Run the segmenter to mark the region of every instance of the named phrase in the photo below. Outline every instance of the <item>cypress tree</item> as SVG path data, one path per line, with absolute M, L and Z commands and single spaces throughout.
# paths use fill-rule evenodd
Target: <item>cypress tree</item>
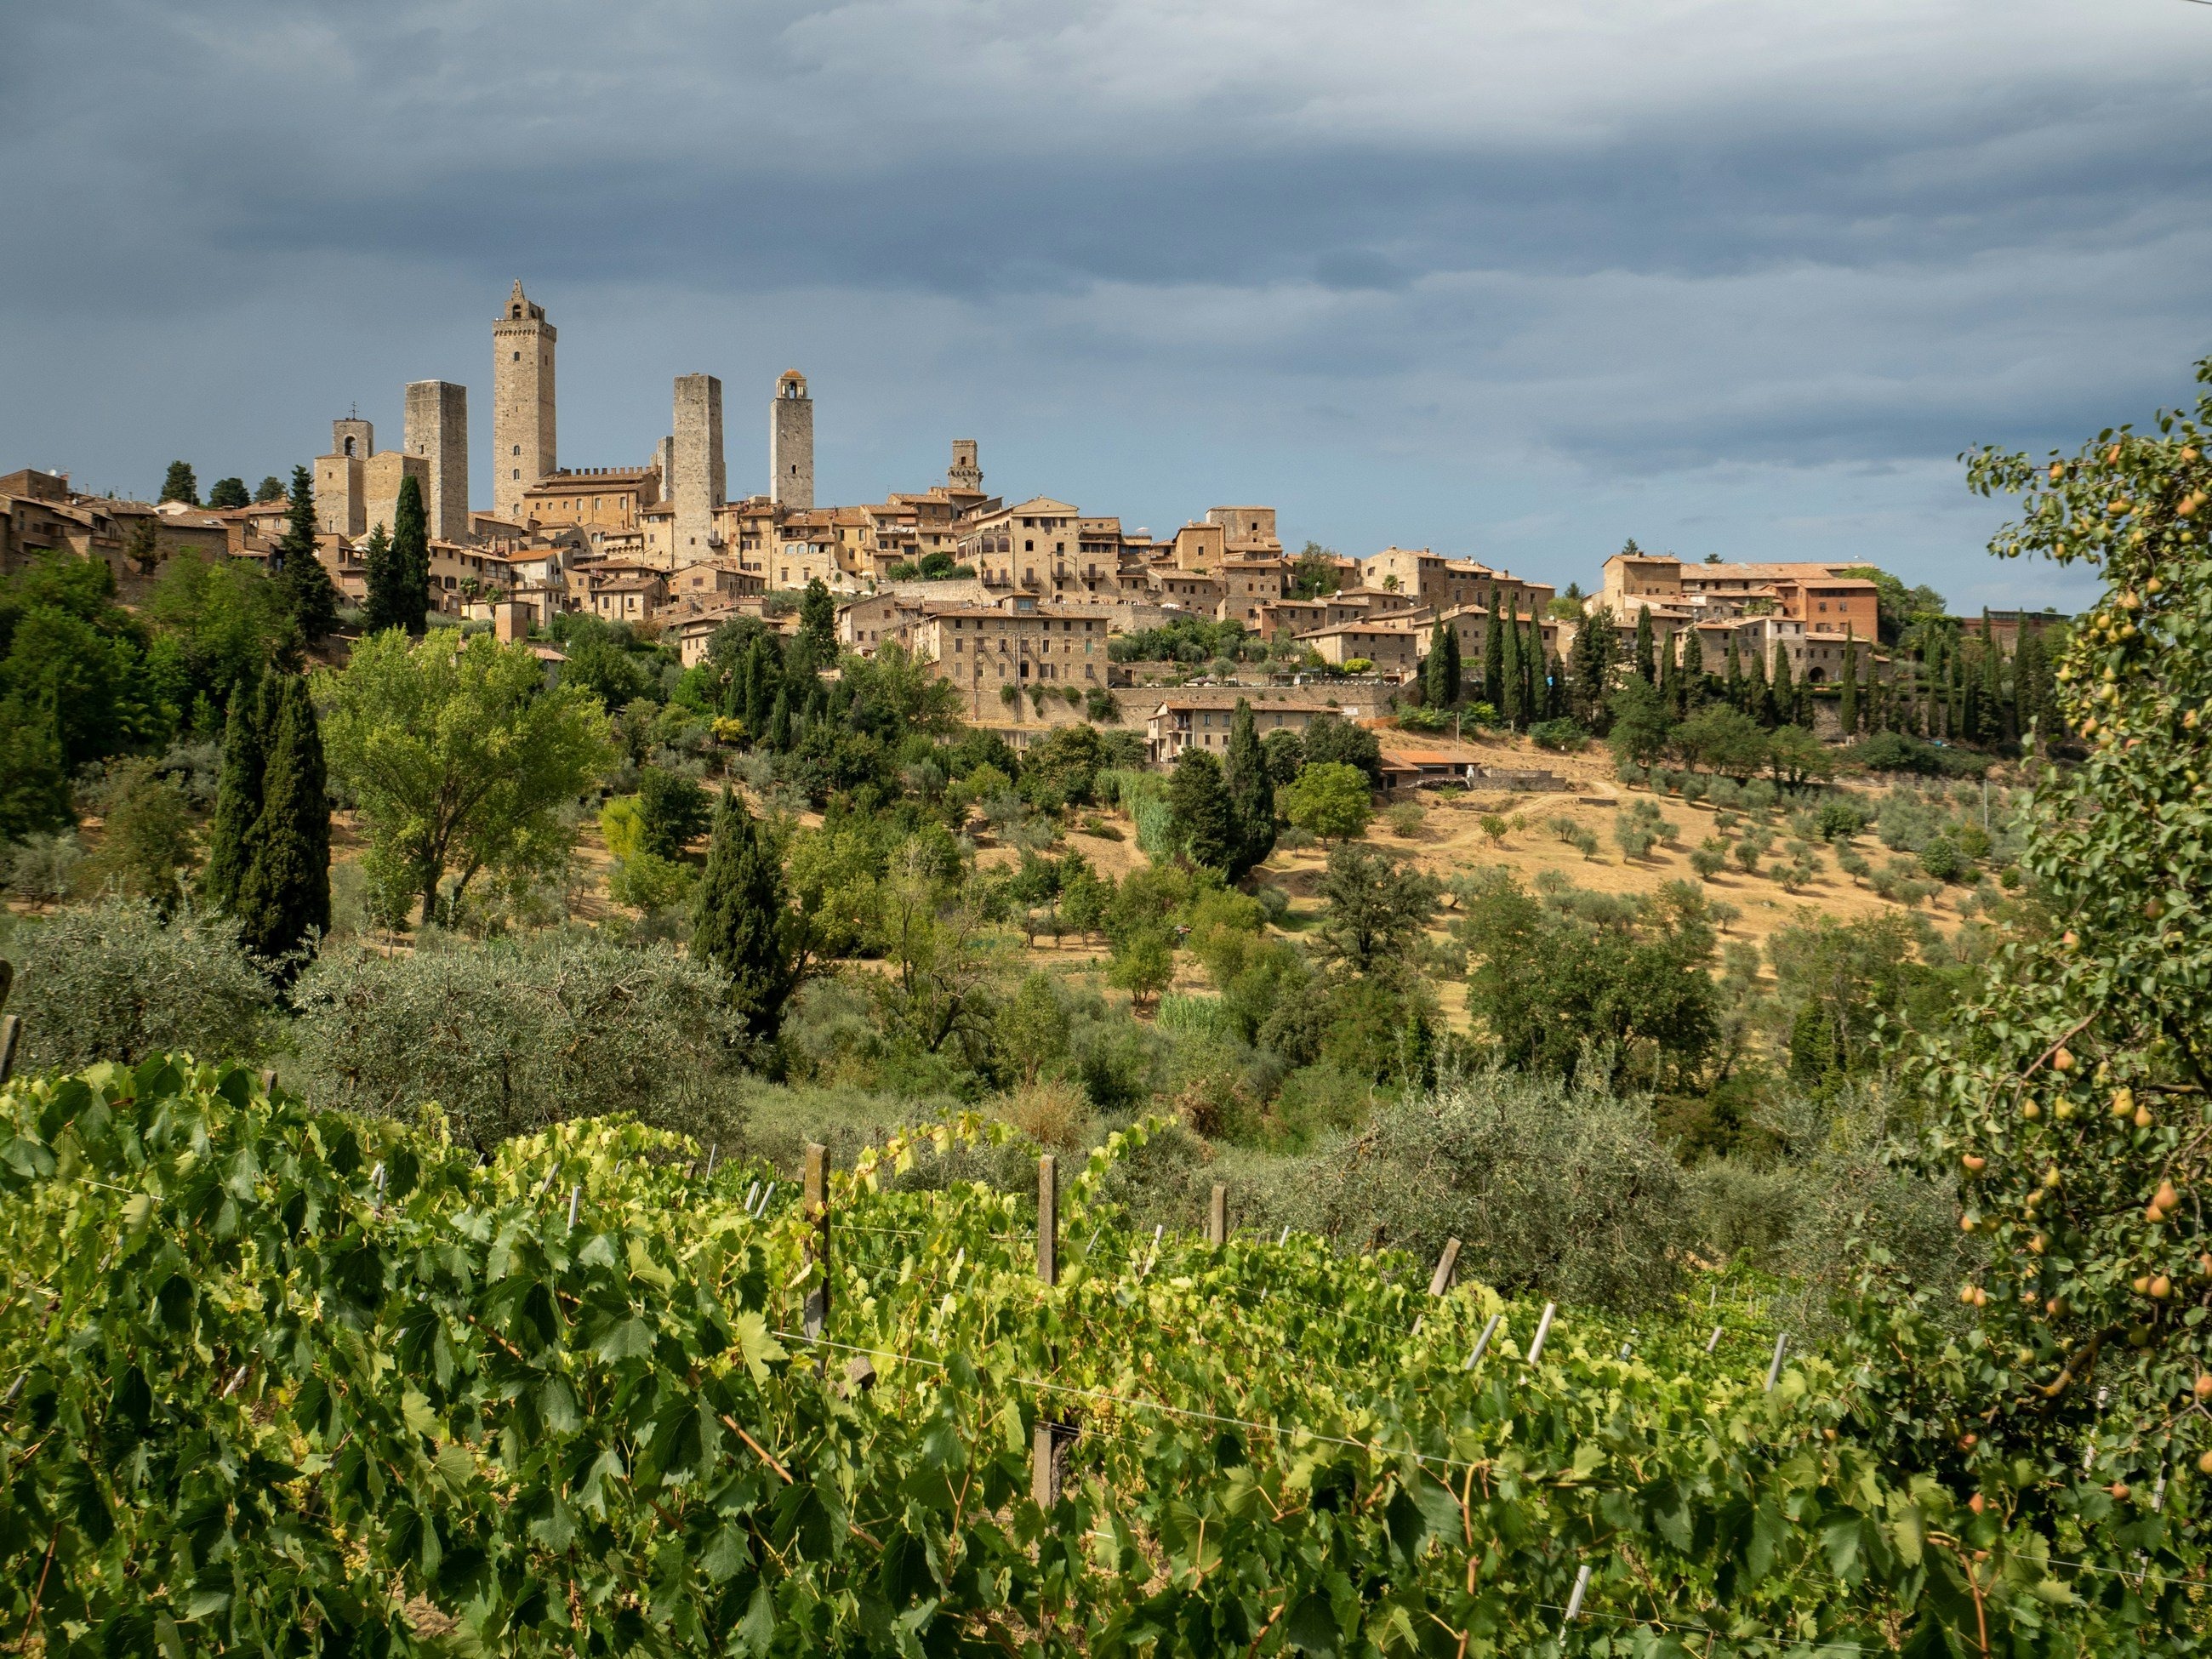
M 1442 708 L 1447 700 L 1444 686 L 1445 654 L 1448 629 L 1440 617 L 1433 624 L 1428 641 L 1428 651 L 1420 662 L 1417 681 L 1423 703 L 1431 708 Z
M 200 505 L 194 469 L 187 461 L 175 460 L 169 464 L 158 500 L 161 502 L 175 501 L 195 507 Z
M 322 638 L 336 629 L 337 619 L 337 592 L 316 554 L 316 529 L 311 474 L 305 466 L 294 467 L 286 529 L 274 553 L 277 574 L 295 621 L 302 636 L 311 641 Z
M 768 746 L 774 753 L 787 752 L 792 746 L 793 724 L 791 704 L 787 689 L 779 686 L 775 696 L 768 733 Z
M 1797 711 L 1795 684 L 1787 648 L 1783 647 L 1776 651 L 1771 702 L 1773 725 L 1795 724 Z
M 1993 743 L 2018 735 L 2008 717 L 2010 712 L 2002 692 L 2003 659 L 1985 607 L 1983 615 L 1981 696 L 1986 741 Z
M 1855 736 L 1858 729 L 1860 709 L 1858 676 L 1858 653 L 1855 635 L 1848 633 L 1843 659 L 1841 689 L 1839 704 L 1839 722 L 1842 733 L 1847 738 Z
M 206 902 L 219 912 L 234 910 L 248 860 L 249 834 L 261 811 L 268 723 L 265 679 L 260 674 L 238 684 L 229 699 L 216 805 L 210 835 L 207 859 L 201 875 L 201 891 Z
M 246 838 L 246 861 L 232 910 L 240 921 L 242 942 L 252 953 L 280 965 L 280 976 L 289 981 L 302 964 L 299 954 L 311 935 L 327 932 L 331 921 L 330 870 L 331 809 L 319 722 L 304 680 L 290 675 L 267 701 L 273 715 L 266 750 L 259 814 Z
M 1565 664 L 1555 649 L 1547 653 L 1547 691 L 1545 705 L 1545 716 L 1548 720 L 1565 717 L 1566 714 L 1566 672 Z
M 1633 663 L 1635 672 L 1649 685 L 1657 684 L 1654 631 L 1649 605 L 1639 605 L 1633 644 Z
M 1495 582 L 1490 591 L 1490 605 L 1485 635 L 1482 696 L 1497 708 L 1501 717 L 1505 714 L 1508 699 L 1504 689 L 1504 658 L 1505 642 L 1502 629 L 1500 593 Z
M 694 955 L 711 962 L 728 978 L 728 1004 L 743 1018 L 748 1036 L 760 1042 L 773 1042 L 780 1030 L 782 1011 L 796 985 L 795 957 L 791 946 L 781 861 L 741 800 L 726 787 L 716 814 L 697 898 L 690 949 Z
M 1662 702 L 1674 719 L 1680 720 L 1682 701 L 1677 660 L 1677 635 L 1670 634 L 1659 643 L 1656 685 Z
M 1456 623 L 1445 627 L 1444 639 L 1446 665 L 1444 672 L 1445 703 L 1449 707 L 1457 707 L 1463 697 L 1464 670 L 1462 647 Z
M 1504 694 L 1502 699 L 1494 697 L 1501 720 L 1510 729 L 1518 730 L 1524 726 L 1522 700 L 1524 680 L 1519 659 L 1519 631 L 1516 621 L 1504 620 L 1493 624 L 1493 635 L 1499 641 L 1500 663 L 1496 684 Z
M 392 619 L 386 626 L 403 626 L 410 635 L 421 636 L 427 629 L 427 615 L 430 607 L 428 522 L 419 481 L 410 474 L 402 479 L 397 500 L 390 552 L 393 599 Z
M 1532 611 L 1528 620 L 1521 655 L 1525 679 L 1522 694 L 1522 704 L 1525 725 L 1533 725 L 1542 719 L 1547 694 L 1545 681 L 1545 653 L 1541 640 L 1540 625 Z
M 1746 692 L 1742 659 L 1735 631 L 1731 629 L 1727 643 L 1723 695 L 1728 704 L 1741 712 L 1745 709 Z
M 1750 654 L 1745 684 L 1746 713 L 1770 727 L 1775 724 L 1772 695 L 1767 680 L 1766 649 L 1763 642 L 1760 651 Z
M 1233 849 L 1227 870 L 1231 881 L 1237 881 L 1271 854 L 1276 840 L 1273 787 L 1249 702 L 1240 697 L 1236 705 L 1224 765 L 1224 780 L 1230 802 Z
M 398 574 L 394 563 L 392 540 L 380 521 L 372 530 L 362 549 L 368 590 L 363 607 L 362 627 L 365 634 L 373 634 L 404 624 L 400 621 L 400 599 L 397 586 Z

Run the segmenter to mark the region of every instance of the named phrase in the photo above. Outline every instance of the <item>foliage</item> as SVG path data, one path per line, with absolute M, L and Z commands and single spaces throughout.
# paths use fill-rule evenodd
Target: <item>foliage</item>
M 246 507 L 251 504 L 251 498 L 242 478 L 234 475 L 218 479 L 210 486 L 206 504 L 212 510 L 221 511 Z
M 187 461 L 175 460 L 169 463 L 157 501 L 161 502 L 178 502 L 195 507 L 200 504 L 194 469 Z
M 1382 784 L 1379 740 L 1372 731 L 1334 714 L 1325 713 L 1313 718 L 1301 736 L 1304 763 L 1355 766 L 1366 775 L 1370 789 L 1379 790 Z
M 971 1186 L 909 1187 L 990 1144 L 972 1123 L 890 1137 L 833 1178 L 830 1256 L 790 1202 L 749 1215 L 746 1167 L 701 1174 L 697 1146 L 622 1122 L 562 1127 L 477 1161 L 438 1134 L 312 1110 L 234 1070 L 158 1064 L 14 1092 L 5 1248 L 67 1317 L 21 1297 L 0 1333 L 0 1359 L 25 1382 L 6 1431 L 14 1479 L 0 1504 L 10 1622 L 53 1651 L 76 1630 L 143 1633 L 140 1647 L 278 1651 L 306 1632 L 344 1651 L 762 1652 L 803 1631 L 812 1651 L 959 1650 L 962 1639 L 1042 1654 L 1357 1653 L 1395 1647 L 1551 1652 L 1582 1567 L 1590 1627 L 1711 1647 L 1958 1650 L 1992 1629 L 2011 1651 L 2112 1651 L 2186 1620 L 2179 1590 L 2075 1598 L 2008 1517 L 1887 1468 L 1838 1428 L 1836 1373 L 1806 1360 L 1763 1393 L 1765 1332 L 1729 1316 L 1715 1357 L 1688 1316 L 1638 1333 L 1571 1310 L 1527 1364 L 1535 1312 L 1478 1285 L 1424 1298 L 1418 1261 L 1395 1250 L 1348 1261 L 1310 1236 L 1207 1247 L 1131 1228 L 1103 1189 L 1147 1137 L 1127 1133 L 1063 1188 L 1060 1283 L 1038 1285 L 1018 1200 Z M 1031 1496 L 1031 1443 L 1039 1433 L 1065 1482 Z M 819 1289 L 828 1346 L 809 1352 L 799 1307 Z M 1491 1313 L 1502 1318 L 1480 1366 L 1462 1364 Z M 2152 1569 L 2184 1569 L 2181 1551 L 2147 1536 Z M 1536 1115 L 1522 1140 L 1574 1144 Z M 1451 1144 L 1491 1145 L 1478 1121 Z
M 1266 860 L 1274 848 L 1276 834 L 1273 784 L 1257 733 L 1256 724 L 1249 702 L 1240 696 L 1236 704 L 1223 766 L 1224 781 L 1229 801 L 1232 848 L 1224 872 L 1231 882 L 1238 881 Z
M 147 600 L 146 613 L 178 654 L 184 680 L 178 693 L 180 709 L 204 696 L 212 711 L 226 709 L 234 687 L 258 676 L 269 665 L 292 660 L 299 641 L 282 587 L 252 563 L 240 560 L 183 557 L 166 561 Z M 218 735 L 210 726 L 199 729 L 204 738 Z
M 1370 847 L 1341 844 L 1331 849 L 1320 888 L 1327 906 L 1322 923 L 1322 939 L 1328 954 L 1361 974 L 1398 964 L 1421 938 L 1435 910 L 1439 891 L 1437 882 L 1414 866 Z
M 1588 745 L 1589 733 L 1571 718 L 1562 718 L 1536 723 L 1530 730 L 1531 739 L 1538 748 L 1552 752 L 1577 753 Z
M 622 1111 L 664 1126 L 734 1139 L 738 1023 L 725 1008 L 720 977 L 705 963 L 662 946 L 628 947 L 582 933 L 549 932 L 461 948 L 429 947 L 389 957 L 361 948 L 326 950 L 296 983 L 299 1051 L 320 1097 L 357 1111 L 408 1119 L 434 1102 L 456 1139 L 479 1152 L 571 1117 Z
M 708 830 L 713 811 L 712 802 L 696 781 L 684 775 L 649 766 L 640 773 L 637 799 L 643 851 L 664 860 L 678 859 L 695 839 Z
M 803 934 L 787 898 L 780 849 L 762 830 L 735 793 L 726 788 L 717 812 L 699 894 L 691 947 L 702 963 L 711 963 L 725 985 L 725 999 L 748 1036 L 757 1042 L 772 1042 L 779 1031 L 783 1007 L 802 976 L 805 963 Z
M 294 625 L 301 638 L 319 641 L 334 630 L 337 622 L 337 592 L 318 554 L 312 477 L 305 466 L 294 467 L 286 528 L 276 546 L 271 564 Z
M 587 696 L 566 683 L 550 689 L 530 649 L 477 634 L 459 644 L 434 635 L 413 643 L 397 632 L 362 640 L 345 671 L 317 675 L 331 773 L 353 797 L 371 842 L 368 863 L 390 915 L 403 917 L 411 899 L 420 897 L 428 921 L 451 908 L 481 873 L 513 884 L 564 859 L 573 833 L 556 810 L 581 793 L 611 760 L 605 719 Z M 458 869 L 451 893 L 441 892 L 447 872 Z
M 97 848 L 79 870 L 80 884 L 91 892 L 122 895 L 146 900 L 165 916 L 179 903 L 196 857 L 196 839 L 188 807 L 179 787 L 145 761 L 124 762 L 108 778 L 104 790 L 102 832 Z
M 1347 842 L 1363 834 L 1373 814 L 1370 779 L 1360 769 L 1340 763 L 1308 761 L 1290 785 L 1279 792 L 1279 798 L 1288 822 L 1317 837 Z
M 270 988 L 240 946 L 234 922 L 187 912 L 168 920 L 144 899 L 122 897 L 63 910 L 17 928 L 11 950 L 17 972 L 8 1009 L 23 1018 L 24 1060 L 33 1067 L 69 1070 L 92 1065 L 103 1054 L 132 1064 L 162 1050 L 195 1050 L 252 1059 L 263 1053 L 273 1034 L 270 1024 Z
M 1493 869 L 1459 882 L 1462 916 L 1451 924 L 1455 940 L 1467 952 L 1467 1005 L 1499 1063 L 1510 1067 L 1612 1084 L 1621 1077 L 1652 1082 L 1692 1075 L 1713 1047 L 1717 1035 L 1716 994 L 1710 974 L 1717 939 L 1708 906 L 1697 886 L 1674 881 L 1643 898 L 1547 905 L 1520 885 L 1510 872 Z
M 1223 781 L 1221 764 L 1210 751 L 1193 746 L 1179 752 L 1168 784 L 1167 802 L 1176 845 L 1194 863 L 1209 869 L 1227 870 L 1237 854 L 1239 837 L 1234 805 Z
M 258 810 L 244 837 L 242 863 L 229 908 L 240 922 L 242 942 L 249 952 L 267 963 L 289 964 L 290 959 L 330 930 L 331 914 L 330 876 L 331 810 L 319 726 L 305 682 L 288 674 L 263 702 L 266 760 L 259 780 Z

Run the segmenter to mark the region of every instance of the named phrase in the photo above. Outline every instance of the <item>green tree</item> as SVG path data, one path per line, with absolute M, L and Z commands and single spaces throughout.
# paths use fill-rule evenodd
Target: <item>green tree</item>
M 281 586 L 250 561 L 180 558 L 167 561 L 146 602 L 145 612 L 156 626 L 155 644 L 166 642 L 177 652 L 191 698 L 205 696 L 214 709 L 224 709 L 234 686 L 258 677 L 267 665 L 293 661 L 299 641 Z
M 1173 981 L 1175 951 L 1173 936 L 1164 925 L 1153 924 L 1132 930 L 1113 940 L 1108 969 L 1108 983 L 1130 993 L 1133 1005 L 1140 1007 L 1156 1000 Z
M 1335 551 L 1310 539 L 1292 562 L 1290 575 L 1289 597 L 1299 599 L 1319 599 L 1338 592 L 1341 582 Z
M 316 526 L 311 474 L 305 466 L 294 467 L 286 529 L 276 547 L 273 563 L 300 635 L 311 641 L 321 639 L 335 629 L 337 623 L 337 592 L 317 554 Z
M 1364 834 L 1374 813 L 1368 776 L 1357 768 L 1338 763 L 1310 761 L 1279 796 L 1288 822 L 1322 840 L 1350 841 Z
M 255 504 L 267 504 L 283 499 L 287 491 L 282 480 L 273 475 L 268 475 L 263 479 L 254 490 L 253 500 Z
M 215 812 L 210 831 L 206 860 L 201 878 L 201 896 L 217 912 L 234 912 L 250 858 L 249 835 L 261 811 L 270 720 L 267 683 L 258 672 L 240 681 L 230 695 Z
M 1611 610 L 1601 605 L 1581 622 L 1570 650 L 1567 707 L 1569 717 L 1592 732 L 1602 736 L 1607 729 L 1612 688 L 1613 653 L 1617 641 Z
M 647 767 L 640 773 L 637 800 L 641 821 L 642 851 L 669 860 L 679 858 L 692 841 L 708 830 L 714 809 L 705 790 L 691 777 L 659 767 Z
M 1228 871 L 1237 854 L 1239 837 L 1231 797 L 1224 782 L 1221 763 L 1207 750 L 1189 746 L 1178 754 L 1168 786 L 1167 800 L 1175 842 L 1194 864 L 1216 870 Z
M 1231 881 L 1237 882 L 1271 855 L 1276 839 L 1273 781 L 1256 729 L 1256 724 L 1249 702 L 1241 697 L 1237 702 L 1223 767 L 1224 781 L 1230 803 L 1234 851 L 1226 869 Z
M 364 634 L 404 627 L 400 591 L 403 585 L 392 556 L 392 541 L 380 520 L 372 527 L 362 549 L 362 560 L 366 570 L 367 593 L 362 608 L 362 627 Z
M 74 821 L 67 772 L 58 733 L 50 712 L 15 696 L 0 700 L 0 842 L 18 840 L 36 833 L 58 831 Z
M 696 903 L 691 948 L 695 954 L 713 963 L 728 981 L 728 1004 L 741 1019 L 747 1035 L 757 1042 L 774 1042 L 781 1029 L 783 1012 L 801 976 L 802 957 L 795 945 L 796 927 L 785 891 L 782 860 L 736 793 L 726 788 L 717 812 Z
M 1504 684 L 1505 674 L 1504 663 L 1505 639 L 1503 630 L 1502 597 L 1500 586 L 1493 581 L 1489 592 L 1489 610 L 1485 626 L 1481 696 L 1503 713 L 1506 707 Z
M 1632 665 L 1635 673 L 1648 685 L 1657 685 L 1657 678 L 1655 636 L 1649 605 L 1639 605 L 1632 650 Z
M 810 578 L 801 599 L 799 637 L 811 647 L 812 662 L 817 667 L 835 664 L 838 656 L 836 603 L 819 576 Z
M 1686 763 L 1706 768 L 1743 782 L 1768 764 L 1771 749 L 1767 735 L 1753 718 L 1722 702 L 1704 707 L 1673 731 L 1669 744 Z
M 1860 657 L 1855 635 L 1847 635 L 1844 653 L 1838 708 L 1840 730 L 1847 739 L 1857 734 L 1861 725 Z
M 369 872 L 391 914 L 404 915 L 410 897 L 420 897 L 427 920 L 441 920 L 481 873 L 518 883 L 565 862 L 574 837 L 559 811 L 592 785 L 613 759 L 606 719 L 592 697 L 566 683 L 549 688 L 538 659 L 527 647 L 477 634 L 460 644 L 434 636 L 416 642 L 388 632 L 363 640 L 343 672 L 319 674 L 317 684 L 325 708 L 325 738 L 331 774 L 352 795 L 370 839 Z M 451 894 L 441 895 L 449 871 L 458 875 Z
M 424 633 L 430 605 L 428 519 L 419 481 L 410 475 L 402 479 L 395 507 L 391 549 L 389 621 L 383 625 L 402 627 L 412 636 Z
M 1502 622 L 1498 687 L 1504 693 L 1502 699 L 1492 694 L 1503 723 L 1514 731 L 1524 730 L 1529 723 L 1526 696 L 1528 675 L 1522 660 L 1522 637 L 1516 617 L 1506 616 Z
M 1828 750 L 1810 731 L 1801 726 L 1783 726 L 1767 736 L 1766 762 L 1777 782 L 1791 789 L 1802 788 L 1810 781 L 1832 775 L 1835 767 Z
M 124 763 L 106 782 L 103 834 L 96 852 L 81 866 L 81 883 L 94 891 L 145 899 L 165 916 L 174 909 L 198 853 L 190 810 L 176 784 L 143 760 Z
M 1320 887 L 1326 906 L 1320 929 L 1324 952 L 1360 975 L 1403 963 L 1422 938 L 1436 908 L 1440 890 L 1437 882 L 1408 862 L 1396 861 L 1376 848 L 1345 844 L 1332 848 Z
M 1618 761 L 1627 765 L 1648 766 L 1666 752 L 1674 730 L 1666 708 L 1656 690 L 1638 676 L 1631 676 L 1614 690 L 1610 699 L 1609 733 L 1607 740 Z
M 329 931 L 331 918 L 331 808 L 319 724 L 305 681 L 288 675 L 267 702 L 270 713 L 258 812 L 245 839 L 246 860 L 231 909 L 240 921 L 241 942 L 256 957 L 279 965 L 279 977 L 289 979 L 303 950 Z
M 1312 719 L 1301 738 L 1304 763 L 1337 763 L 1355 766 L 1367 777 L 1371 790 L 1382 787 L 1381 749 L 1376 735 L 1366 727 L 1333 713 L 1323 713 Z
M 175 459 L 169 464 L 158 499 L 161 502 L 175 501 L 195 507 L 200 505 L 194 469 L 188 462 Z
M 206 504 L 212 510 L 228 510 L 249 506 L 251 498 L 242 478 L 234 476 L 220 478 L 210 487 Z

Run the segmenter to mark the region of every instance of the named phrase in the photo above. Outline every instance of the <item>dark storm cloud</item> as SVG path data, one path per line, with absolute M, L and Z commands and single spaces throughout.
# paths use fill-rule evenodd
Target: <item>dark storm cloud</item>
M 39 204 L 37 245 L 8 258 L 0 316 L 26 385 L 0 438 L 97 431 L 89 391 L 128 373 L 116 317 L 175 334 L 333 306 L 362 317 L 360 377 L 389 376 L 390 343 L 369 325 L 510 281 L 620 297 L 635 335 L 602 324 L 609 352 L 633 354 L 647 327 L 698 337 L 770 306 L 835 376 L 866 387 L 886 428 L 945 394 L 897 383 L 884 364 L 955 366 L 1066 445 L 1116 455 L 1150 425 L 1201 473 L 1291 477 L 1342 502 L 1316 515 L 1353 543 L 1527 521 L 1588 538 L 1601 517 L 1511 500 L 1534 459 L 1590 501 L 1634 484 L 1635 508 L 1708 525 L 1714 488 L 1736 491 L 1737 524 L 1793 509 L 1791 468 L 1857 502 L 1826 518 L 1912 516 L 1930 469 L 1982 438 L 2041 446 L 2170 399 L 2204 336 L 2207 185 L 2183 141 L 2212 114 L 2212 19 L 2176 4 L 1972 4 L 1593 3 L 1563 19 L 1525 8 L 1392 0 L 1352 13 L 1312 0 L 1233 0 L 1188 12 L 1091 0 L 871 0 L 848 4 L 392 4 L 82 1 L 15 15 L 0 56 L 0 161 Z M 1084 380 L 1081 437 L 1071 415 L 1023 387 Z M 593 419 L 577 402 L 565 359 L 563 434 Z M 179 428 L 223 421 L 178 398 Z M 1139 507 L 1162 521 L 1203 502 Z

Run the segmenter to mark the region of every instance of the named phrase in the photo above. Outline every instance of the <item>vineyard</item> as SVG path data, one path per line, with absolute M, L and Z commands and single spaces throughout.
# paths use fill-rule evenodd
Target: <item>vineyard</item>
M 176 1058 L 17 1084 L 5 1097 L 0 1528 L 8 1637 L 44 1653 L 1776 1654 L 2192 1652 L 2203 1622 L 2192 1479 L 2131 1492 L 2100 1471 L 1966 1459 L 1948 1479 L 1899 1469 L 1853 1376 L 1780 1352 L 1741 1277 L 1705 1275 L 1670 1322 L 1638 1329 L 1498 1300 L 1480 1273 L 1293 1237 L 1176 1237 L 1126 1226 L 1109 1196 L 1115 1164 L 1146 1132 L 1127 1130 L 1064 1177 L 1045 1165 L 1036 1203 L 930 1176 L 933 1159 L 998 1130 L 952 1120 L 871 1148 L 848 1172 L 813 1161 L 804 1189 L 668 1134 L 619 1121 L 576 1121 L 478 1158 L 439 1130 L 319 1111 L 251 1073 Z

